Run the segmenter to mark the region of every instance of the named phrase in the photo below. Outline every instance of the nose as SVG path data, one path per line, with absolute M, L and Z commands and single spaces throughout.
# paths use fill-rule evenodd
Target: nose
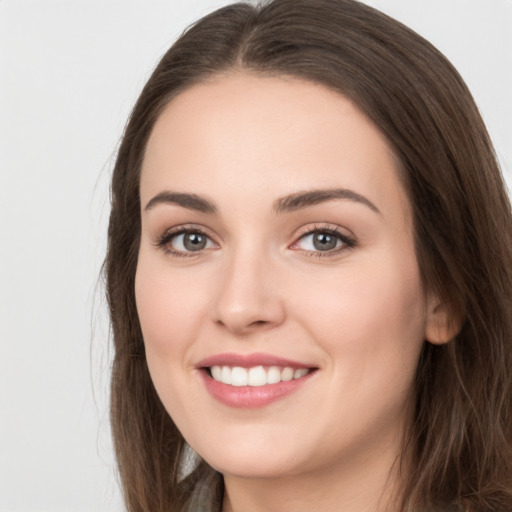
M 276 272 L 269 258 L 263 257 L 250 251 L 240 251 L 225 262 L 225 266 L 218 276 L 218 291 L 214 305 L 212 309 L 214 322 L 236 335 L 244 335 L 278 326 L 284 322 L 286 314 L 282 293 L 276 282 Z

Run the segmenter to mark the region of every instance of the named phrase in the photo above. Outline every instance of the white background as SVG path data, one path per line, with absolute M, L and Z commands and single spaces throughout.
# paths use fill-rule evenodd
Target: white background
M 209 0 L 55 1 L 0 0 L 0 495 L 1 512 L 122 511 L 109 438 L 108 401 L 109 342 L 102 289 L 98 277 L 104 248 L 108 207 L 108 182 L 115 149 L 130 109 L 157 59 L 189 23 L 226 2 Z M 452 60 L 470 86 L 489 128 L 507 179 L 512 180 L 512 0 L 367 0 L 371 4 L 406 23 L 435 44 Z

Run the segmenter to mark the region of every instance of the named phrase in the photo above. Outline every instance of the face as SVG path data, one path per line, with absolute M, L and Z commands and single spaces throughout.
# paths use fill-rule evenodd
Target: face
M 273 477 L 319 471 L 377 460 L 393 460 L 400 446 L 400 434 L 407 420 L 415 372 L 432 307 L 422 287 L 414 248 L 410 206 L 399 179 L 396 162 L 384 137 L 348 99 L 321 86 L 295 79 L 234 74 L 217 77 L 188 89 L 171 101 L 157 121 L 147 146 L 140 183 L 142 228 L 136 283 L 136 299 L 151 376 L 162 402 L 189 444 L 211 465 L 226 475 Z

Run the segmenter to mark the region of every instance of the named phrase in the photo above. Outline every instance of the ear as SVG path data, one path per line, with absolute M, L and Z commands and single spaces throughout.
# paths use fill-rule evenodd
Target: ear
M 427 314 L 425 330 L 425 339 L 430 343 L 438 345 L 445 344 L 452 340 L 460 331 L 462 324 L 461 319 L 462 315 L 458 314 L 451 309 L 445 301 L 440 300 L 435 294 L 430 293 L 427 299 Z

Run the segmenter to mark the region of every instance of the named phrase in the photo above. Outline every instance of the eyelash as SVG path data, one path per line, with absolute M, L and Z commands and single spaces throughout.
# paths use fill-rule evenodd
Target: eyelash
M 355 239 L 343 233 L 336 227 L 319 226 L 315 225 L 313 229 L 309 228 L 299 235 L 296 241 L 292 245 L 296 245 L 299 241 L 303 240 L 308 236 L 316 234 L 325 234 L 334 236 L 341 242 L 342 246 L 326 251 L 307 251 L 303 250 L 302 252 L 309 257 L 316 258 L 321 258 L 332 257 L 343 251 L 353 249 L 356 245 Z M 171 249 L 169 244 L 176 236 L 187 234 L 195 234 L 206 237 L 211 242 L 211 237 L 203 230 L 197 226 L 179 226 L 166 232 L 156 241 L 155 245 L 160 248 L 166 253 L 174 257 L 194 257 L 196 252 L 200 254 L 203 250 L 193 251 L 184 251 Z
M 171 249 L 169 243 L 175 238 L 180 235 L 187 234 L 197 234 L 205 237 L 210 240 L 212 238 L 199 227 L 193 226 L 179 226 L 166 232 L 157 240 L 155 245 L 165 251 L 165 253 L 175 257 L 191 257 L 195 256 L 195 251 L 183 251 Z M 198 255 L 201 251 L 197 251 Z
M 324 251 L 316 250 L 318 251 L 303 251 L 303 253 L 312 258 L 326 258 L 336 256 L 341 252 L 353 249 L 356 245 L 356 241 L 355 239 L 340 231 L 339 228 L 332 226 L 322 226 L 314 225 L 313 229 L 308 228 L 298 236 L 297 241 L 291 245 L 296 245 L 299 241 L 303 240 L 307 237 L 316 234 L 324 234 L 334 236 L 341 242 L 341 246 L 330 250 Z

